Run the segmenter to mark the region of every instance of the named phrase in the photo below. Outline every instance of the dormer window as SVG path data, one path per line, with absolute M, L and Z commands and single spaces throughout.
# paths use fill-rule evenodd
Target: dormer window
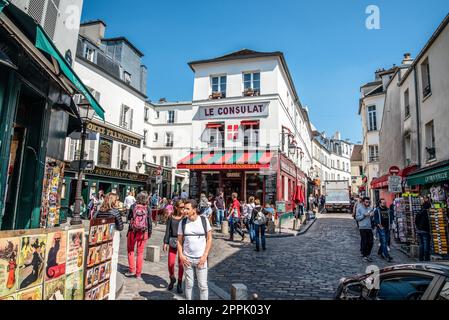
M 131 83 L 131 78 L 132 80 L 131 74 L 125 71 L 124 74 L 124 80 L 126 84 L 130 85 Z

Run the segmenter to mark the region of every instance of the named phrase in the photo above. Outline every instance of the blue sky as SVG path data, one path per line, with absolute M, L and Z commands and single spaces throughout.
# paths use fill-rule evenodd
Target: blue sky
M 387 68 L 400 63 L 405 52 L 410 52 L 414 58 L 449 11 L 449 0 L 414 1 L 410 0 L 279 0 L 275 1 L 263 0 L 182 0 L 135 0 L 129 1 L 107 0 L 84 0 L 83 20 L 103 19 L 107 25 L 107 37 L 125 36 L 145 53 L 144 62 L 149 69 L 148 94 L 151 100 L 157 100 L 162 96 L 171 101 L 192 100 L 193 74 L 186 62 L 195 60 L 216 57 L 244 48 L 260 51 L 283 51 L 302 104 L 308 106 L 312 122 L 320 130 L 331 134 L 339 129 L 343 139 L 349 138 L 354 143 L 361 141 L 361 124 L 358 114 L 359 86 L 373 80 L 375 69 Z M 365 27 L 366 7 L 373 4 L 380 8 L 380 30 L 369 30 Z

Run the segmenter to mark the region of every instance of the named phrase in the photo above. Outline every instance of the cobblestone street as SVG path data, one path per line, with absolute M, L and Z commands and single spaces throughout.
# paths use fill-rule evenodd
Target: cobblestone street
M 216 234 L 209 260 L 210 299 L 223 299 L 223 292 L 229 294 L 231 283 L 242 283 L 246 285 L 250 294 L 257 293 L 260 299 L 331 299 L 341 277 L 360 273 L 364 273 L 368 264 L 362 262 L 359 252 L 359 234 L 354 221 L 350 215 L 344 214 L 322 214 L 307 233 L 296 237 L 274 238 L 267 239 L 267 252 L 255 252 L 253 247 L 246 239 L 243 243 L 226 241 L 220 234 Z M 161 252 L 161 261 L 157 263 L 145 262 L 142 282 L 135 279 L 126 279 L 119 299 L 184 299 L 184 297 L 171 292 L 167 291 L 168 280 L 167 263 L 167 255 Z M 394 258 L 393 264 L 414 262 L 393 246 L 391 254 Z M 126 272 L 126 239 L 123 233 L 121 248 L 119 271 Z M 163 227 L 159 225 L 150 241 L 149 245 L 158 245 L 162 243 Z M 374 265 L 384 267 L 388 263 L 376 256 L 377 248 L 377 241 L 373 250 Z

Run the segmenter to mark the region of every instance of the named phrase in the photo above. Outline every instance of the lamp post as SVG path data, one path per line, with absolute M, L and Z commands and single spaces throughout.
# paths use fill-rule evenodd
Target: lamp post
M 81 210 L 81 205 L 83 200 L 82 196 L 82 192 L 83 174 L 84 170 L 83 166 L 85 146 L 85 142 L 87 138 L 87 126 L 89 122 L 91 122 L 94 116 L 94 111 L 88 103 L 81 103 L 77 105 L 79 115 L 82 122 L 81 143 L 81 148 L 79 158 L 78 177 L 76 189 L 75 203 L 73 215 L 70 225 L 78 225 L 82 224 L 81 217 L 80 218 Z

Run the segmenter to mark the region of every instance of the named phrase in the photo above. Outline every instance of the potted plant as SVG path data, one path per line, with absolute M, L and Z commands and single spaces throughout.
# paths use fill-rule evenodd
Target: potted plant
M 223 97 L 223 96 L 222 92 L 212 92 L 211 97 L 211 99 L 219 99 Z
M 247 88 L 246 90 L 245 88 L 244 95 L 245 96 L 253 96 L 255 92 L 254 91 L 252 88 Z
M 121 160 L 120 164 L 122 169 L 126 168 L 128 164 L 129 163 L 125 160 Z

